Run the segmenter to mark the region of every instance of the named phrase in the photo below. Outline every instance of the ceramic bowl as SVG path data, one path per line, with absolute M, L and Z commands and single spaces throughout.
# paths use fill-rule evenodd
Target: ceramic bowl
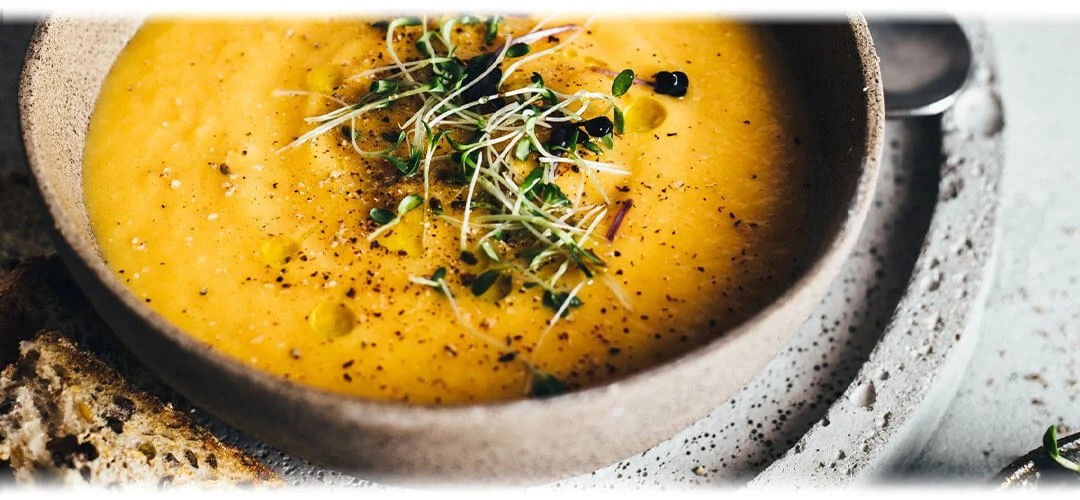
M 827 21 L 763 25 L 778 41 L 806 99 L 817 132 L 810 232 L 804 272 L 791 286 L 746 321 L 707 344 L 673 360 L 613 382 L 548 399 L 448 407 L 417 406 L 360 399 L 314 389 L 263 373 L 220 353 L 169 323 L 130 292 L 105 265 L 91 230 L 83 200 L 81 157 L 87 126 L 101 83 L 116 57 L 141 21 L 53 18 L 40 23 L 28 52 L 20 89 L 21 120 L 29 164 L 53 220 L 57 250 L 94 306 L 132 351 L 159 376 L 195 403 L 227 422 L 280 449 L 325 466 L 382 481 L 540 482 L 589 471 L 645 450 L 702 417 L 728 399 L 766 365 L 807 318 L 848 256 L 865 218 L 877 178 L 884 123 L 883 97 L 877 58 L 864 19 L 854 16 Z

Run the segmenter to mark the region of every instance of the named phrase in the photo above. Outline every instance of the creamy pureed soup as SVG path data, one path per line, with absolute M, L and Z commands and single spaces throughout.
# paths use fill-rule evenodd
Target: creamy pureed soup
M 715 338 L 774 298 L 798 274 L 806 233 L 808 124 L 798 96 L 769 37 L 751 25 L 714 19 L 547 19 L 437 16 L 383 20 L 151 20 L 142 27 L 117 59 L 100 92 L 85 147 L 84 188 L 91 222 L 107 264 L 136 295 L 182 330 L 245 363 L 296 382 L 367 398 L 443 404 L 548 396 L 617 378 L 663 362 Z

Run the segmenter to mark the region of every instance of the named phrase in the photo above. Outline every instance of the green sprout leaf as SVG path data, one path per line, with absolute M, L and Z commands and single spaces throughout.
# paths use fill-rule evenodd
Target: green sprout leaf
M 541 371 L 529 366 L 530 371 L 532 375 L 531 380 L 531 388 L 530 392 L 532 397 L 540 399 L 544 399 L 563 394 L 566 392 L 566 387 L 563 382 L 552 374 Z
M 530 191 L 538 185 L 543 178 L 543 166 L 539 166 L 535 168 L 532 168 L 532 172 L 529 172 L 529 175 L 525 176 L 525 181 L 523 181 L 522 186 L 518 188 L 518 191 L 525 193 Z
M 619 97 L 625 94 L 633 84 L 634 80 L 634 72 L 630 69 L 625 69 L 616 76 L 612 84 L 612 95 L 615 97 Z
M 531 142 L 527 139 L 523 139 L 517 143 L 514 154 L 516 159 L 520 161 L 526 161 L 531 151 Z
M 397 92 L 399 88 L 399 82 L 392 80 L 386 80 L 380 79 L 374 81 L 369 88 L 370 92 L 382 95 L 384 96 L 393 94 Z
M 442 202 L 437 198 L 431 198 L 429 201 L 429 207 L 435 215 L 443 215 L 444 213 Z
M 421 159 L 420 150 L 415 148 L 410 150 L 410 156 L 407 158 L 402 158 L 394 156 L 386 156 L 386 158 L 399 172 L 402 176 L 406 177 L 415 173 L 419 166 Z
M 544 171 L 544 167 L 536 167 L 529 173 L 519 187 L 519 193 L 528 193 L 533 190 L 534 187 L 541 183 Z
M 495 40 L 498 34 L 499 27 L 502 22 L 503 18 L 500 16 L 493 16 L 487 20 L 485 38 L 485 42 L 490 44 Z
M 369 213 L 369 217 L 373 220 L 381 225 L 385 225 L 389 223 L 396 218 L 395 214 L 389 210 L 382 208 L 373 208 Z
M 397 26 L 418 26 L 422 24 L 422 20 L 420 17 L 412 16 L 395 19 L 390 25 Z
M 622 110 L 616 106 L 613 112 L 613 129 L 614 133 L 622 135 L 624 131 L 624 116 Z
M 1044 447 L 1049 457 L 1062 467 L 1068 470 L 1080 473 L 1080 464 L 1061 456 L 1057 440 L 1057 433 L 1055 425 L 1051 425 L 1044 434 L 1043 439 Z
M 500 260 L 499 256 L 491 245 L 489 241 L 485 240 L 479 244 L 481 250 L 488 258 L 494 262 L 499 262 Z
M 506 57 L 511 58 L 517 58 L 525 55 L 530 52 L 531 48 L 528 44 L 524 43 L 517 43 L 512 45 L 508 48 L 506 53 Z
M 446 267 L 439 267 L 433 274 L 431 277 L 431 281 L 438 282 L 444 280 L 447 273 Z
M 471 286 L 471 290 L 474 295 L 477 296 L 483 295 L 496 281 L 501 276 L 501 271 L 497 270 L 488 270 L 476 277 Z
M 562 292 L 554 293 L 550 291 L 545 291 L 542 298 L 542 303 L 546 306 L 555 311 L 559 311 L 569 298 L 569 292 Z M 562 314 L 564 317 L 568 314 L 570 309 L 576 308 L 582 306 L 583 302 L 576 296 L 569 300 L 569 304 Z
M 614 142 L 612 134 L 607 134 L 602 137 L 601 140 L 603 144 L 606 149 L 610 150 L 614 148 Z
M 573 205 L 561 190 L 558 185 L 550 183 L 544 183 L 537 186 L 533 191 L 538 191 L 538 199 L 545 205 L 553 207 L 567 207 Z
M 398 204 L 397 211 L 398 216 L 402 216 L 423 204 L 423 198 L 420 196 L 415 194 L 411 194 L 404 197 Z
M 436 32 L 428 31 L 421 36 L 416 42 L 415 45 L 422 55 L 429 58 L 434 55 L 434 50 L 431 44 L 431 39 L 435 36 Z

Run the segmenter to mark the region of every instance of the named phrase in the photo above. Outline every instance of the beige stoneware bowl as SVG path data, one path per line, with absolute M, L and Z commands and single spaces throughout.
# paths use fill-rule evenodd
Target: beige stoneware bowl
M 814 168 L 812 221 L 803 274 L 785 291 L 748 320 L 709 343 L 669 362 L 607 384 L 547 399 L 451 407 L 426 407 L 358 399 L 299 385 L 241 364 L 182 332 L 134 296 L 107 267 L 96 244 L 83 203 L 82 153 L 88 122 L 104 76 L 141 21 L 51 18 L 40 24 L 29 49 L 20 87 L 21 120 L 29 163 L 55 224 L 55 238 L 60 254 L 97 310 L 141 360 L 188 399 L 229 423 L 282 450 L 329 467 L 378 480 L 440 482 L 540 482 L 589 471 L 643 451 L 706 415 L 737 392 L 774 357 L 817 305 L 851 250 L 867 213 L 877 177 L 885 118 L 877 56 L 863 18 L 855 16 L 831 21 L 765 25 L 780 44 L 806 98 L 817 135 Z

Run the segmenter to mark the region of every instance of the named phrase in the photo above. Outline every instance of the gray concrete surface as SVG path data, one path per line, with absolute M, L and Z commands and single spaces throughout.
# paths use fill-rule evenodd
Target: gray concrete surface
M 1017 457 L 1038 446 L 1046 426 L 1056 423 L 1065 434 L 1080 431 L 1080 292 L 1080 132 L 1080 20 L 1057 22 L 1046 20 L 1017 23 L 998 18 L 987 23 L 997 51 L 1000 87 L 1005 108 L 1005 166 L 1002 177 L 996 278 L 990 290 L 976 352 L 953 403 L 924 450 L 904 474 L 937 480 L 959 479 L 980 480 L 995 473 Z

